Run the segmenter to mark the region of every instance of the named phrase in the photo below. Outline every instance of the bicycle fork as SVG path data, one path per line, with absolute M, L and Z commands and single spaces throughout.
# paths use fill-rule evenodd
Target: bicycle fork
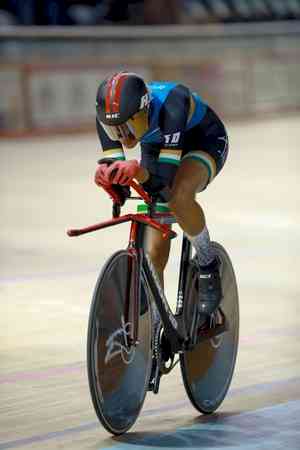
M 125 313 L 125 323 L 129 323 L 130 325 L 128 336 L 128 347 L 137 346 L 139 343 L 138 339 L 139 327 L 140 304 L 141 294 L 141 266 L 142 252 L 136 248 L 135 242 L 138 229 L 138 225 L 136 222 L 132 222 L 129 241 L 128 250 L 130 256 L 128 259 L 128 268 L 127 289 Z

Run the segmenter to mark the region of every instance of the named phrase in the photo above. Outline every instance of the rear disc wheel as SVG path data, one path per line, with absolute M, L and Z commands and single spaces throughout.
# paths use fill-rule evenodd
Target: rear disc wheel
M 227 322 L 228 330 L 220 335 L 198 343 L 194 349 L 190 351 L 186 351 L 180 355 L 181 370 L 184 384 L 188 397 L 195 408 L 202 413 L 209 414 L 215 411 L 220 405 L 224 399 L 230 385 L 234 370 L 238 346 L 239 328 L 239 314 L 238 293 L 236 279 L 230 259 L 224 248 L 219 244 L 214 242 L 212 244 L 221 261 L 221 269 L 220 267 L 223 294 L 223 298 L 220 306 L 225 315 Z M 191 306 L 198 301 L 199 295 L 197 289 L 196 270 L 191 266 L 187 286 L 187 292 L 185 298 Z M 218 310 L 211 317 L 212 324 L 221 321 L 221 315 Z M 191 311 L 189 315 L 191 318 Z

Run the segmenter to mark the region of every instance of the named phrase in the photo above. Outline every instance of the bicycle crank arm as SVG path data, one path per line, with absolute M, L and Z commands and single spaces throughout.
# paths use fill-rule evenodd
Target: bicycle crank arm
M 157 361 L 157 363 L 155 373 L 153 380 L 153 387 L 152 392 L 155 394 L 157 394 L 159 390 L 160 382 L 160 381 L 162 374 L 160 370 L 161 361 Z
M 155 369 L 153 377 L 150 381 L 149 386 L 149 390 L 156 394 L 158 393 L 160 384 L 161 377 L 171 372 L 177 363 L 174 364 L 174 355 L 173 355 L 170 361 L 169 366 L 166 366 L 166 362 L 161 357 L 157 359 L 156 360 L 155 365 Z

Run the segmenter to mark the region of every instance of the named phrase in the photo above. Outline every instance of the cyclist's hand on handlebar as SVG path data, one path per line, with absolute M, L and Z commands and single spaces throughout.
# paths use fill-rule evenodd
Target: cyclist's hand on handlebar
M 103 163 L 104 164 L 99 164 L 96 170 L 94 178 L 95 183 L 100 187 L 107 187 L 111 186 L 112 183 L 109 181 L 107 181 L 106 174 L 108 168 L 107 164 Z
M 131 160 L 127 161 L 117 161 L 110 165 L 105 171 L 104 180 L 112 184 L 129 185 L 132 180 L 137 176 L 140 171 L 141 167 L 137 160 Z

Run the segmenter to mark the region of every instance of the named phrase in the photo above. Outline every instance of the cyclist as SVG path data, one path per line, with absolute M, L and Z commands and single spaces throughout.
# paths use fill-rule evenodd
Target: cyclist
M 203 191 L 220 171 L 225 163 L 228 151 L 228 139 L 224 125 L 214 111 L 203 101 L 199 95 L 182 84 L 174 82 L 156 82 L 146 83 L 138 74 L 127 72 L 119 72 L 101 82 L 97 92 L 96 105 L 96 125 L 104 156 L 99 162 L 95 175 L 95 183 L 105 188 L 113 184 L 128 185 L 133 178 L 138 181 L 148 193 L 157 195 L 169 186 L 171 194 L 167 205 L 195 249 L 199 265 L 199 274 L 200 310 L 204 313 L 211 314 L 218 306 L 222 298 L 222 292 L 219 269 L 220 263 L 212 247 L 203 209 L 195 198 L 197 193 Z M 170 241 L 164 240 L 158 231 L 151 229 L 149 253 L 163 286 L 163 272 L 169 257 Z M 141 162 L 135 159 L 125 160 L 124 147 L 128 149 L 135 147 L 140 142 L 141 152 Z M 105 164 L 105 159 L 116 160 L 110 165 Z

